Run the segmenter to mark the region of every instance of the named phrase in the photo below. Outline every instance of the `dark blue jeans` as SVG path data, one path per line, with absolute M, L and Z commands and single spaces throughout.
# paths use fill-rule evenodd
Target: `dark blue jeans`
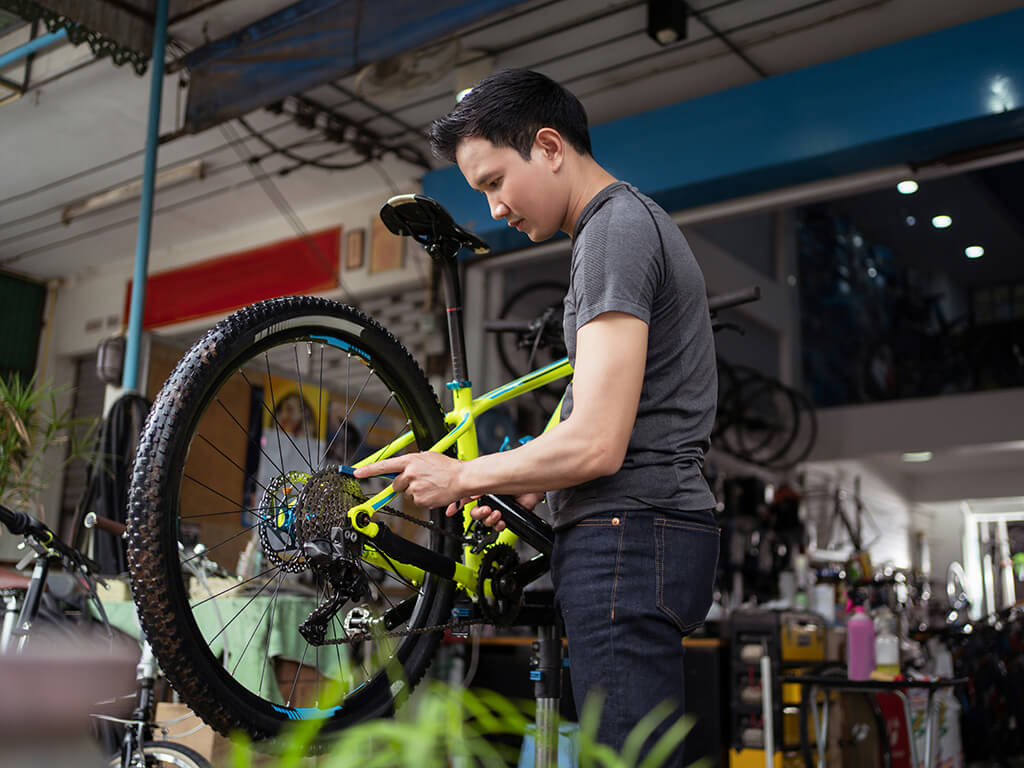
M 598 740 L 620 752 L 627 736 L 643 716 L 667 699 L 675 706 L 674 714 L 647 741 L 644 753 L 683 711 L 683 637 L 699 627 L 710 608 L 719 548 L 719 530 L 710 512 L 679 516 L 654 510 L 595 515 L 555 534 L 551 574 L 567 635 L 573 693 L 579 712 L 589 693 L 600 688 L 605 694 Z M 681 749 L 666 765 L 683 765 Z

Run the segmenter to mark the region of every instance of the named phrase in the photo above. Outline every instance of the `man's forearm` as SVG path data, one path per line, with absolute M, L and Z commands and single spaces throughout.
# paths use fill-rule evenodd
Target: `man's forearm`
M 588 435 L 570 420 L 558 425 L 548 432 L 514 450 L 483 456 L 463 464 L 459 480 L 461 496 L 477 495 L 488 492 L 510 494 L 547 491 L 570 487 L 616 471 L 622 459 L 612 455 L 611 449 L 604 447 L 600 440 Z

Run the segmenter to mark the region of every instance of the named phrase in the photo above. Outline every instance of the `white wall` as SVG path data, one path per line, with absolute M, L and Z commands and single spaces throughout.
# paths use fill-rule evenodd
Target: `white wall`
M 125 256 L 89 273 L 69 278 L 61 286 L 56 307 L 54 335 L 57 353 L 61 355 L 78 355 L 92 352 L 102 339 L 121 329 L 127 287 L 133 268 L 133 258 Z M 299 212 L 302 223 L 309 232 L 341 225 L 343 244 L 349 231 L 362 228 L 365 232 L 366 253 L 362 269 L 348 271 L 342 266 L 340 287 L 325 294 L 346 301 L 356 301 L 367 296 L 401 290 L 425 281 L 429 268 L 423 255 L 407 248 L 402 269 L 371 275 L 368 270 L 371 225 L 384 201 L 392 195 L 383 187 L 352 198 L 340 199 L 316 209 Z M 153 274 L 298 236 L 284 217 L 273 215 L 257 226 L 223 233 L 203 240 L 182 241 L 169 248 L 152 250 L 149 261 L 149 273 Z M 160 329 L 160 334 L 170 334 L 208 327 L 221 318 L 212 316 Z M 418 189 L 416 182 L 408 181 L 402 184 L 403 189 Z

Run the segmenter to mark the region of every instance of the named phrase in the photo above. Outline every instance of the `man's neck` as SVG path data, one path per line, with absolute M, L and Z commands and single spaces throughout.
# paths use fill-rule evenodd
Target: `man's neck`
M 566 217 L 561 228 L 570 238 L 574 235 L 576 224 L 586 205 L 603 189 L 618 180 L 601 167 L 591 156 L 581 156 L 579 160 L 579 165 L 576 171 L 577 179 L 573 186 L 573 191 L 570 195 Z

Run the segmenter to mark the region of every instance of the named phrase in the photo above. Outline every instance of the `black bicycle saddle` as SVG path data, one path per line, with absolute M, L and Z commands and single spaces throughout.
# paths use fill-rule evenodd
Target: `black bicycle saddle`
M 485 254 L 489 252 L 489 246 L 480 238 L 456 224 L 450 214 L 436 201 L 426 196 L 415 194 L 405 194 L 390 198 L 380 210 L 380 218 L 392 233 L 402 236 L 410 236 L 426 247 L 446 242 L 457 245 L 452 254 L 459 248 L 467 248 L 478 254 Z

